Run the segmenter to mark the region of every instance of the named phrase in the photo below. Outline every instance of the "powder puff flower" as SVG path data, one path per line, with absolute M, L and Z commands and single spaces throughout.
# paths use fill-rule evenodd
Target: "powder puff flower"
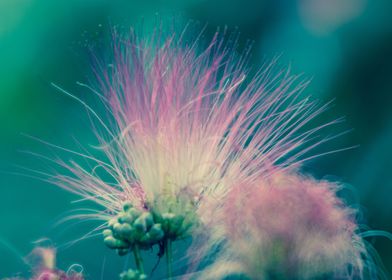
M 98 64 L 94 69 L 100 89 L 104 94 L 99 96 L 106 107 L 109 121 L 105 121 L 91 107 L 76 97 L 95 117 L 103 129 L 97 129 L 97 136 L 101 143 L 100 149 L 106 156 L 107 162 L 85 154 L 73 152 L 96 164 L 90 171 L 75 161 L 57 163 L 71 171 L 71 175 L 60 174 L 53 176 L 52 181 L 64 188 L 78 194 L 103 206 L 106 210 L 94 216 L 108 221 L 116 215 L 132 208 L 139 212 L 134 217 L 149 209 L 157 216 L 185 215 L 178 233 L 171 233 L 180 236 L 186 233 L 190 223 L 194 222 L 193 214 L 203 199 L 209 196 L 221 197 L 234 185 L 239 182 L 246 183 L 266 174 L 269 164 L 287 169 L 304 160 L 307 152 L 328 139 L 315 142 L 314 137 L 319 130 L 334 123 L 329 123 L 303 132 L 303 128 L 315 116 L 325 109 L 299 97 L 306 83 L 297 82 L 297 77 L 289 75 L 288 71 L 275 72 L 273 65 L 266 66 L 252 78 L 246 78 L 249 74 L 245 66 L 246 59 L 237 55 L 234 48 L 218 33 L 205 49 L 198 46 L 200 41 L 190 42 L 185 39 L 183 34 L 175 34 L 163 39 L 156 33 L 150 41 L 139 40 L 132 34 L 124 38 L 115 34 L 113 56 L 109 63 Z
M 231 189 L 223 206 L 220 214 L 215 215 L 215 243 L 221 238 L 221 247 L 217 258 L 212 265 L 199 275 L 200 279 L 222 279 L 229 275 L 245 275 L 251 279 L 319 279 L 324 276 L 330 279 L 363 279 L 365 266 L 370 264 L 365 243 L 360 236 L 353 209 L 346 207 L 341 199 L 337 197 L 336 193 L 340 188 L 337 184 L 303 177 L 295 173 L 275 171 L 269 178 L 264 178 L 252 185 L 239 185 Z

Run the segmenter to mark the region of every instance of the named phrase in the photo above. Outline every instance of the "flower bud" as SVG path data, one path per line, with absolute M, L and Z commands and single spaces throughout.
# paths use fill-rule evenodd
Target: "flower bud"
M 124 203 L 123 206 L 123 211 L 126 212 L 130 209 L 134 207 L 133 206 L 131 202 L 128 201 Z

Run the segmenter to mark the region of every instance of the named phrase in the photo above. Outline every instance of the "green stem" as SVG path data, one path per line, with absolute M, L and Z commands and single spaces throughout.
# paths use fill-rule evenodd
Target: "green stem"
M 133 253 L 134 253 L 135 263 L 138 270 L 141 274 L 145 274 L 144 273 L 143 261 L 140 255 L 140 251 L 138 246 L 136 245 L 134 245 L 132 249 Z
M 165 248 L 167 263 L 167 279 L 170 280 L 172 279 L 172 241 L 168 238 L 165 242 Z

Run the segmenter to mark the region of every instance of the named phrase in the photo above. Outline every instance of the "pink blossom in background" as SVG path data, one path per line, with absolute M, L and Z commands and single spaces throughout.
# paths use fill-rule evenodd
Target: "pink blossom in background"
M 337 197 L 336 192 L 341 188 L 338 184 L 325 181 L 318 181 L 309 177 L 304 177 L 296 173 L 275 171 L 273 175 L 268 178 L 262 178 L 253 185 L 238 185 L 231 189 L 219 214 L 214 215 L 213 221 L 216 225 L 215 237 L 217 242 L 219 237 L 226 242 L 213 264 L 202 273 L 199 279 L 223 279 L 225 275 L 236 274 L 243 274 L 253 279 L 313 279 L 319 277 L 327 276 L 331 279 L 365 279 L 363 271 L 369 264 L 367 249 L 359 233 L 359 229 L 355 219 L 355 211 L 344 204 L 342 200 Z
M 32 269 L 31 276 L 27 279 L 32 280 L 84 280 L 82 273 L 83 270 L 80 265 L 73 265 L 66 271 L 56 268 L 56 249 L 52 248 L 40 247 L 36 247 L 31 253 L 28 257 L 28 263 L 31 263 Z M 24 278 L 16 277 L 6 278 L 3 280 L 24 280 Z

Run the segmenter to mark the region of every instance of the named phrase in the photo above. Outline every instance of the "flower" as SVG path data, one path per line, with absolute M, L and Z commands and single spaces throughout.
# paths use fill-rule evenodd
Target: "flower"
M 56 267 L 56 251 L 54 248 L 40 247 L 36 247 L 29 256 L 30 261 L 33 260 L 32 265 L 33 268 L 32 275 L 29 279 L 32 280 L 83 280 L 84 278 L 82 272 L 81 266 L 74 264 L 66 271 L 61 270 Z M 23 278 L 16 277 L 12 278 L 7 278 L 3 280 L 23 280 Z
M 83 275 L 79 272 L 75 271 L 75 265 L 70 267 L 67 272 L 61 270 L 56 268 L 56 250 L 52 248 L 38 247 L 33 250 L 32 255 L 34 255 L 41 259 L 41 262 L 35 269 L 34 275 L 32 279 L 35 280 L 82 280 L 84 279 Z
M 230 188 L 239 182 L 246 183 L 267 174 L 269 165 L 285 168 L 291 168 L 304 159 L 307 152 L 327 139 L 315 142 L 313 137 L 318 131 L 334 122 L 308 130 L 303 130 L 310 120 L 325 109 L 306 99 L 301 99 L 300 95 L 306 83 L 297 82 L 298 77 L 289 75 L 288 71 L 276 71 L 274 64 L 268 65 L 252 77 L 246 67 L 246 57 L 238 55 L 232 42 L 217 32 L 209 45 L 203 49 L 199 40 L 189 42 L 185 38 L 185 32 L 164 37 L 158 29 L 149 41 L 136 38 L 133 32 L 126 36 L 119 36 L 115 30 L 113 54 L 108 63 L 97 63 L 94 69 L 99 90 L 92 90 L 99 95 L 107 111 L 107 121 L 81 100 L 76 97 L 93 115 L 101 127 L 95 131 L 101 144 L 100 149 L 106 156 L 106 161 L 81 153 L 76 154 L 95 163 L 91 171 L 74 161 L 58 163 L 71 171 L 71 175 L 59 174 L 53 177 L 52 181 L 64 188 L 78 194 L 103 206 L 105 210 L 90 216 L 108 221 L 122 212 L 125 204 L 129 204 L 140 212 L 149 211 L 164 228 L 168 224 L 165 231 L 173 239 L 186 236 L 198 222 L 197 208 L 209 198 L 217 199 L 224 196 Z
M 242 274 L 252 279 L 316 279 L 327 276 L 331 279 L 362 279 L 368 253 L 365 244 L 360 235 L 358 226 L 355 220 L 355 211 L 345 205 L 343 201 L 336 194 L 341 187 L 337 184 L 326 181 L 320 181 L 294 173 L 275 170 L 269 178 L 263 178 L 253 185 L 239 185 L 231 189 L 221 210 L 221 214 L 215 216 L 216 232 L 215 238 L 220 237 L 223 245 L 214 263 L 201 274 L 200 279 L 223 279 L 226 275 L 237 274 Z

